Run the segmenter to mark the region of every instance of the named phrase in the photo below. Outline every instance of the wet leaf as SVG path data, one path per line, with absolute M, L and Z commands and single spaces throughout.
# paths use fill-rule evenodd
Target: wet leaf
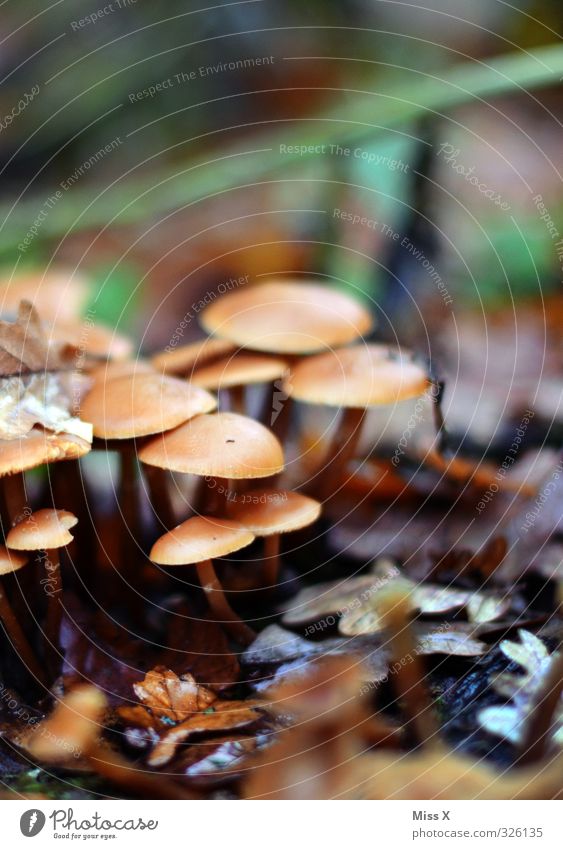
M 261 715 L 255 708 L 263 707 L 264 703 L 255 699 L 244 701 L 219 701 L 207 710 L 199 713 L 163 733 L 147 759 L 148 765 L 154 768 L 161 767 L 168 763 L 175 754 L 178 747 L 195 734 L 211 734 L 249 726 L 258 721 Z
M 524 669 L 524 674 L 503 673 L 495 678 L 491 685 L 498 695 L 510 700 L 510 705 L 488 707 L 480 711 L 478 718 L 481 726 L 491 733 L 509 740 L 514 743 L 521 743 L 522 734 L 528 715 L 544 685 L 554 660 L 559 657 L 558 653 L 550 654 L 542 641 L 530 632 L 523 630 L 519 631 L 520 643 L 503 640 L 499 646 L 506 657 Z M 563 746 L 563 697 L 560 697 L 558 709 L 554 718 L 551 734 L 553 742 L 559 746 Z

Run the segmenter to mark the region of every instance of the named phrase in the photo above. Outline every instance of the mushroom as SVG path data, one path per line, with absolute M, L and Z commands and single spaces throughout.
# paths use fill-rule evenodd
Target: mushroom
M 327 454 L 327 461 L 317 483 L 318 490 L 324 498 L 328 498 L 339 486 L 341 475 L 348 461 L 353 458 L 361 433 L 366 411 L 369 407 L 394 404 L 399 401 L 417 397 L 429 387 L 428 375 L 422 366 L 415 362 L 410 352 L 382 345 L 361 345 L 333 351 L 308 358 L 297 365 L 286 385 L 286 390 L 294 399 L 311 404 L 326 405 L 345 408 L 342 419 Z
M 222 339 L 207 337 L 200 341 L 177 347 L 171 347 L 155 355 L 151 361 L 154 368 L 158 371 L 168 375 L 185 376 L 190 376 L 195 369 L 209 364 L 232 353 L 236 349 L 229 341 Z
M 246 492 L 240 500 L 230 505 L 229 515 L 251 531 L 256 537 L 264 537 L 264 559 L 263 586 L 270 588 L 277 583 L 279 569 L 280 535 L 301 529 L 315 523 L 321 512 L 321 504 L 313 499 L 296 492 L 272 489 L 258 489 Z
M 245 387 L 252 385 L 272 383 L 285 375 L 288 370 L 287 362 L 279 358 L 259 354 L 242 352 L 234 354 L 226 359 L 222 359 L 211 364 L 197 369 L 190 378 L 193 384 L 212 391 L 227 390 L 229 400 L 229 408 L 234 412 L 243 413 L 246 407 L 245 400 Z
M 29 672 L 38 682 L 45 684 L 45 675 L 22 629 L 7 597 L 3 583 L 2 576 L 13 573 L 25 566 L 29 559 L 24 555 L 9 552 L 4 546 L 0 546 L 0 615 L 5 631 L 15 650 Z
M 92 685 L 84 684 L 74 688 L 59 701 L 50 715 L 40 723 L 33 725 L 20 743 L 35 759 L 59 768 L 72 768 L 80 760 L 85 761 L 94 772 L 125 790 L 129 795 L 133 791 L 149 798 L 181 799 L 192 798 L 192 794 L 183 790 L 176 783 L 162 775 L 148 774 L 116 752 L 100 738 L 104 717 L 108 709 L 107 701 L 103 693 Z
M 165 566 L 181 566 L 195 564 L 201 585 L 206 595 L 211 611 L 217 619 L 236 639 L 245 644 L 250 643 L 255 637 L 254 633 L 233 610 L 227 600 L 212 563 L 212 558 L 225 556 L 241 549 L 253 542 L 255 538 L 252 532 L 236 521 L 202 516 L 196 516 L 187 520 L 157 540 L 150 552 L 150 559 L 157 564 Z
M 51 509 L 43 509 L 27 515 L 10 530 L 6 539 L 6 546 L 13 551 L 45 551 L 45 589 L 47 596 L 47 611 L 45 633 L 51 664 L 56 667 L 57 660 L 60 655 L 59 636 L 62 613 L 62 608 L 60 596 L 62 592 L 62 579 L 59 550 L 72 542 L 73 537 L 68 531 L 77 524 L 78 520 L 70 511 Z
M 370 331 L 372 326 L 372 319 L 368 310 L 346 294 L 329 288 L 325 285 L 294 281 L 274 281 L 255 286 L 249 286 L 229 293 L 206 308 L 202 313 L 201 322 L 208 333 L 224 338 L 235 344 L 246 348 L 280 354 L 306 354 L 348 343 Z
M 0 438 L 0 474 L 5 510 L 10 525 L 20 517 L 27 501 L 25 490 L 24 472 L 41 466 L 64 460 L 75 460 L 90 452 L 91 446 L 89 442 L 76 435 L 64 433 L 52 433 L 40 427 L 35 427 L 22 437 L 6 440 Z
M 147 443 L 139 452 L 140 461 L 147 465 L 182 473 L 197 475 L 209 479 L 213 490 L 217 488 L 217 479 L 230 480 L 252 479 L 273 476 L 284 469 L 283 450 L 278 440 L 267 428 L 250 418 L 229 412 L 210 415 L 199 415 L 174 430 L 159 436 Z M 229 493 L 226 486 L 223 495 L 228 497 Z
M 97 382 L 84 400 L 81 414 L 94 424 L 94 437 L 105 440 L 109 446 L 119 451 L 121 464 L 120 494 L 119 499 L 123 514 L 124 524 L 122 541 L 124 562 L 129 562 L 134 555 L 134 544 L 138 519 L 136 454 L 134 440 L 166 431 L 198 414 L 208 412 L 216 406 L 216 399 L 201 388 L 192 386 L 186 381 L 153 373 L 139 372 L 125 376 Z M 173 513 L 167 490 L 166 481 L 161 475 L 153 475 L 150 481 L 153 508 L 164 527 L 169 527 L 173 522 Z
M 8 315 L 15 315 L 22 300 L 30 301 L 45 320 L 72 320 L 78 318 L 85 307 L 89 294 L 90 287 L 85 277 L 73 269 L 53 268 L 44 272 L 21 273 L 5 281 L 0 281 L 0 313 Z

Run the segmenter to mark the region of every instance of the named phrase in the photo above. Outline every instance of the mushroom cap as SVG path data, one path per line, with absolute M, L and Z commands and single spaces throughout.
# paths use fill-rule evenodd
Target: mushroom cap
M 80 755 L 88 753 L 96 743 L 103 727 L 103 720 L 107 707 L 107 701 L 102 691 L 91 685 L 84 684 L 78 686 L 66 693 L 57 703 L 52 713 L 42 722 L 32 727 L 22 742 L 29 752 L 36 758 L 47 763 L 61 764 L 71 762 Z
M 143 372 L 97 382 L 83 401 L 81 416 L 94 425 L 94 436 L 105 439 L 128 439 L 160 433 L 175 427 L 196 415 L 208 412 L 216 407 L 216 399 L 204 390 L 190 385 L 187 381 L 161 375 Z
M 149 374 L 154 374 L 155 370 L 149 361 L 141 359 L 125 359 L 123 360 L 108 361 L 101 363 L 97 363 L 88 369 L 88 375 L 96 380 L 107 381 L 111 379 L 144 373 Z
M 288 369 L 288 365 L 284 360 L 260 354 L 238 353 L 227 358 L 198 369 L 191 377 L 191 382 L 195 385 L 212 390 L 261 383 L 266 383 L 280 378 Z
M 18 274 L 14 278 L 0 282 L 0 314 L 17 314 L 20 301 L 25 300 L 32 303 L 43 320 L 69 320 L 77 318 L 84 308 L 89 295 L 90 288 L 84 276 L 70 269 L 53 269 L 48 271 Z
M 80 355 L 97 359 L 104 359 L 121 360 L 130 356 L 133 349 L 131 340 L 109 327 L 99 324 L 94 324 L 86 320 L 73 318 L 71 319 L 59 319 L 49 324 L 47 321 L 46 333 L 50 343 L 67 344 L 76 348 Z
M 42 509 L 28 515 L 11 528 L 6 538 L 6 544 L 10 550 L 27 551 L 57 549 L 67 545 L 73 540 L 73 536 L 69 533 L 69 529 L 75 526 L 79 520 L 70 512 L 65 510 L 47 509 Z
M 321 512 L 321 504 L 315 500 L 296 492 L 272 489 L 258 489 L 243 493 L 229 507 L 229 515 L 251 531 L 257 536 L 262 537 L 280 533 L 291 532 L 308 526 L 317 520 Z
M 23 567 L 28 561 L 27 556 L 9 551 L 5 546 L 0 545 L 0 576 L 8 574 L 16 571 Z
M 361 408 L 393 403 L 418 396 L 425 391 L 429 383 L 428 375 L 422 366 L 414 362 L 410 353 L 403 350 L 382 345 L 361 345 L 332 351 L 309 358 L 298 364 L 284 384 L 285 391 L 295 399 L 313 404 Z
M 66 433 L 54 433 L 35 426 L 28 433 L 21 437 L 9 440 L 0 440 L 0 477 L 11 474 L 32 469 L 42 465 L 64 460 L 77 459 L 89 453 L 92 445 L 81 437 Z
M 252 543 L 255 538 L 252 532 L 236 521 L 227 519 L 199 516 L 189 519 L 159 538 L 152 548 L 150 554 L 150 559 L 156 563 L 170 566 L 195 564 L 206 560 L 224 556 L 241 549 Z
M 229 293 L 206 308 L 202 314 L 201 323 L 208 332 L 224 337 L 234 343 L 252 349 L 276 353 L 299 354 L 310 353 L 334 346 L 344 345 L 367 333 L 372 328 L 372 317 L 363 305 L 343 293 L 319 284 L 280 281 L 251 286 Z
M 138 456 L 143 463 L 177 472 L 231 479 L 246 479 L 266 477 L 279 473 L 284 467 L 283 449 L 275 435 L 261 424 L 245 416 L 228 412 L 221 412 L 211 415 L 197 416 L 169 433 L 163 434 L 151 441 L 141 449 Z
M 233 352 L 235 348 L 229 340 L 208 337 L 203 340 L 160 352 L 152 358 L 152 363 L 155 369 L 167 374 L 188 375 L 195 369 L 208 363 L 213 360 L 227 355 Z

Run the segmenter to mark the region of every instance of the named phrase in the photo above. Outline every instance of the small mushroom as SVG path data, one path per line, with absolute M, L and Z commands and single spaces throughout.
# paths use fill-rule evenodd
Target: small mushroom
M 165 374 L 188 377 L 198 368 L 205 366 L 230 354 L 236 349 L 228 340 L 208 337 L 200 341 L 186 345 L 171 348 L 155 355 L 151 361 L 155 370 Z
M 274 281 L 255 286 L 247 286 L 232 292 L 217 300 L 202 312 L 201 323 L 208 333 L 224 338 L 237 345 L 250 349 L 280 354 L 306 354 L 349 343 L 372 329 L 372 318 L 368 310 L 348 295 L 323 285 L 294 281 Z
M 216 399 L 202 388 L 192 386 L 186 381 L 153 373 L 139 372 L 121 377 L 97 382 L 84 400 L 81 414 L 93 424 L 95 437 L 102 439 L 119 451 L 121 466 L 119 502 L 123 512 L 122 551 L 123 563 L 130 563 L 135 555 L 135 542 L 138 536 L 138 484 L 135 440 L 172 429 L 196 415 L 208 412 L 216 406 Z M 168 528 L 173 522 L 173 511 L 170 503 L 165 478 L 157 475 L 150 479 L 152 505 L 163 526 Z
M 429 378 L 422 366 L 415 362 L 410 352 L 381 345 L 359 345 L 354 347 L 336 350 L 306 359 L 296 366 L 286 386 L 287 392 L 295 399 L 310 404 L 325 405 L 345 409 L 340 424 L 327 454 L 327 460 L 317 482 L 317 489 L 324 498 L 330 497 L 341 483 L 342 471 L 353 457 L 359 441 L 366 412 L 369 407 L 394 404 L 400 401 L 416 397 L 426 391 L 429 385 Z
M 321 513 L 321 504 L 315 500 L 296 492 L 271 489 L 249 490 L 236 502 L 230 505 L 229 515 L 249 529 L 257 537 L 264 537 L 264 564 L 263 581 L 264 587 L 271 588 L 277 583 L 279 570 L 280 548 L 280 535 L 304 528 L 314 523 Z
M 227 600 L 212 563 L 212 558 L 225 556 L 241 549 L 253 542 L 255 538 L 252 532 L 236 521 L 202 516 L 196 516 L 187 520 L 158 539 L 150 553 L 150 559 L 157 564 L 165 566 L 182 566 L 195 564 L 201 585 L 206 595 L 212 613 L 234 637 L 244 644 L 250 643 L 255 637 L 254 633 L 233 610 Z
M 183 791 L 176 783 L 162 775 L 150 774 L 124 758 L 100 738 L 108 705 L 104 694 L 94 686 L 85 684 L 75 687 L 58 702 L 53 711 L 45 720 L 33 726 L 21 741 L 21 745 L 34 759 L 58 768 L 72 769 L 81 761 L 86 763 L 92 771 L 114 784 L 124 788 L 127 793 L 135 792 L 149 798 L 184 799 L 193 797 L 188 791 Z
M 228 412 L 197 416 L 174 430 L 163 434 L 147 443 L 139 452 L 141 463 L 181 473 L 192 474 L 211 479 L 212 489 L 217 489 L 216 479 L 239 480 L 268 477 L 278 473 L 284 469 L 284 459 L 282 447 L 274 435 L 261 424 L 247 417 Z M 229 492 L 225 486 L 225 496 Z
M 28 561 L 26 555 L 9 552 L 4 546 L 0 546 L 0 617 L 7 635 L 17 653 L 29 672 L 39 683 L 46 684 L 44 672 L 38 661 L 32 648 L 28 641 L 7 597 L 1 576 L 13 573 L 25 566 Z
M 62 613 L 61 596 L 63 587 L 59 551 L 73 540 L 73 536 L 68 531 L 77 524 L 78 520 L 70 511 L 51 509 L 43 509 L 28 515 L 11 529 L 6 538 L 7 547 L 13 551 L 45 551 L 45 586 L 47 597 L 47 612 L 45 634 L 51 665 L 56 669 L 60 655 L 59 636 Z
M 248 385 L 270 384 L 285 375 L 288 370 L 287 362 L 279 358 L 253 353 L 236 353 L 229 357 L 197 369 L 191 376 L 191 382 L 195 385 L 213 391 L 219 392 L 224 391 L 228 392 L 229 408 L 234 412 L 243 413 L 246 407 L 245 390 Z
M 0 480 L 5 512 L 9 526 L 21 516 L 27 501 L 25 490 L 24 472 L 45 465 L 64 460 L 75 460 L 91 452 L 91 444 L 80 436 L 64 433 L 53 433 L 37 426 L 21 437 L 7 440 L 0 438 Z

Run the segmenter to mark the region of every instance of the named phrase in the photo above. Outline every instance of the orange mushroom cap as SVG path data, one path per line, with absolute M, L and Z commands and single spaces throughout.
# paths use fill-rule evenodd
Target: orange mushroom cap
M 155 543 L 150 552 L 150 558 L 153 562 L 163 565 L 188 565 L 227 555 L 249 545 L 255 538 L 252 532 L 234 520 L 201 516 L 197 516 L 189 519 L 165 534 Z
M 267 477 L 282 471 L 284 466 L 283 449 L 276 437 L 264 426 L 248 417 L 228 412 L 198 416 L 170 432 L 153 439 L 139 451 L 139 458 L 145 464 L 177 472 L 232 479 L 245 479 Z
M 151 362 L 156 370 L 173 375 L 190 375 L 193 370 L 205 365 L 210 361 L 231 354 L 235 348 L 228 340 L 208 337 L 203 340 L 199 341 L 160 352 L 153 357 Z
M 344 345 L 367 333 L 372 328 L 372 318 L 369 312 L 359 303 L 345 294 L 323 285 L 297 282 L 276 281 L 256 286 L 251 286 L 229 293 L 206 308 L 202 314 L 201 323 L 208 332 L 223 337 L 236 344 L 248 348 L 275 353 L 300 354 L 315 352 L 328 347 Z
M 362 408 L 393 403 L 418 396 L 426 390 L 429 384 L 429 379 L 425 369 L 414 361 L 411 353 L 382 345 L 360 345 L 328 352 L 307 359 L 299 363 L 284 384 L 284 388 L 291 397 L 307 403 L 340 407 Z
M 42 509 L 28 515 L 10 529 L 6 539 L 7 547 L 12 550 L 25 551 L 56 549 L 66 546 L 74 539 L 68 530 L 77 524 L 78 520 L 70 511 L 51 509 Z
M 258 537 L 263 537 L 275 534 L 290 532 L 309 526 L 317 520 L 321 512 L 321 504 L 313 499 L 296 492 L 272 489 L 257 489 L 241 494 L 236 502 L 231 503 L 229 507 L 229 515 L 251 531 Z
M 191 382 L 195 385 L 211 390 L 216 390 L 259 383 L 266 383 L 280 378 L 288 369 L 288 365 L 284 360 L 264 355 L 247 353 L 238 353 L 230 357 L 197 369 L 191 377 Z
M 95 436 L 105 439 L 128 439 L 160 433 L 175 427 L 196 415 L 215 409 L 216 399 L 201 388 L 192 386 L 186 381 L 161 375 L 141 372 L 96 383 L 85 399 L 82 406 L 82 417 L 93 423 Z
M 27 556 L 9 551 L 5 546 L 0 545 L 0 576 L 14 572 L 25 566 L 28 561 Z
M 78 436 L 65 433 L 54 433 L 46 431 L 39 427 L 35 427 L 22 437 L 8 440 L 0 440 L 0 477 L 11 474 L 32 469 L 42 465 L 64 460 L 77 459 L 85 455 L 91 451 L 91 444 Z

